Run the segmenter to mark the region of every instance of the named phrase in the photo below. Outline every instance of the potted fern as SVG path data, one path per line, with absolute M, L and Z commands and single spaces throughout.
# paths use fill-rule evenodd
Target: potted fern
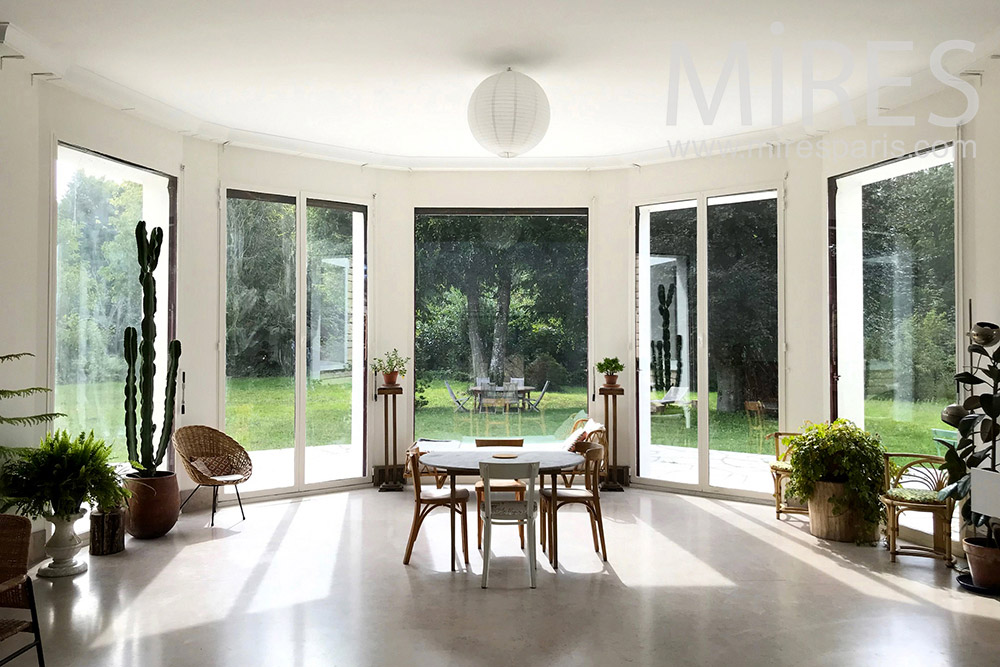
M 809 424 L 800 435 L 789 437 L 788 444 L 791 449 L 791 471 L 787 487 L 788 495 L 808 500 L 811 534 L 824 539 L 870 543 L 875 541 L 880 523 L 885 519 L 885 512 L 880 496 L 884 482 L 884 450 L 879 437 L 862 429 L 846 419 L 839 419 L 832 423 Z
M 72 438 L 66 431 L 61 430 L 44 436 L 38 448 L 1 448 L 0 453 L 4 461 L 0 465 L 0 511 L 15 509 L 31 519 L 43 517 L 53 524 L 53 534 L 44 547 L 52 561 L 38 571 L 41 577 L 59 577 L 79 574 L 87 569 L 87 562 L 76 561 L 75 556 L 85 544 L 75 532 L 74 524 L 85 515 L 84 504 L 120 504 L 128 495 L 118 471 L 109 463 L 111 449 L 103 440 L 95 438 L 93 432 Z

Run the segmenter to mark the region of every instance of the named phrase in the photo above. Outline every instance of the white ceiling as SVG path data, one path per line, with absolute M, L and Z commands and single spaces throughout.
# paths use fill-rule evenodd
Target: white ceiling
M 955 72 L 996 49 L 1000 38 L 1000 3 L 996 0 L 843 0 L 823 4 L 798 0 L 707 0 L 680 2 L 661 0 L 508 0 L 488 3 L 451 0 L 142 0 L 87 0 L 0 0 L 0 21 L 8 21 L 28 56 L 63 76 L 59 83 L 186 133 L 216 140 L 392 166 L 598 167 L 664 159 L 669 141 L 733 136 L 780 137 L 833 129 L 840 116 L 819 117 L 815 128 L 801 128 L 802 43 L 813 40 L 839 40 L 855 54 L 855 73 L 845 86 L 853 98 L 863 95 L 866 85 L 865 51 L 868 40 L 914 41 L 914 51 L 883 54 L 881 73 L 914 76 L 914 88 L 887 92 L 882 106 L 891 107 L 933 91 L 934 81 L 927 74 L 930 49 L 946 39 L 964 39 L 979 43 L 975 56 L 954 51 L 945 62 Z M 547 136 L 526 156 L 502 162 L 474 141 L 465 120 L 469 96 L 481 80 L 509 65 L 538 80 L 550 99 L 552 119 Z M 748 41 L 754 126 L 741 126 L 734 77 L 715 123 L 704 126 L 683 80 L 679 125 L 667 126 L 666 117 L 671 42 L 686 41 L 709 96 L 732 42 Z M 776 46 L 784 52 L 785 131 L 770 131 L 771 53 Z M 834 75 L 841 57 L 822 52 L 817 58 L 817 79 Z M 832 108 L 833 96 L 821 92 L 816 99 L 819 110 Z M 769 29 L 778 20 L 785 32 L 776 38 Z

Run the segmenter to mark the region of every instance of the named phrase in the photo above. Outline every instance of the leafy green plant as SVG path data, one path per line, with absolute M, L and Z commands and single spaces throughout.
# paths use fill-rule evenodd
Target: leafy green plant
M 13 417 L 0 415 L 0 424 L 20 426 L 33 426 L 48 422 L 65 415 L 61 413 L 44 413 L 35 415 Z M 50 388 L 42 387 L 31 387 L 22 389 L 0 389 L 0 400 L 30 397 L 38 394 L 51 392 Z M 14 361 L 26 357 L 34 357 L 31 353 L 25 352 L 0 356 L 0 364 L 10 361 Z
M 939 492 L 939 499 L 953 498 L 959 504 L 963 521 L 968 525 L 985 528 L 988 536 L 995 545 L 1000 546 L 1000 529 L 992 529 L 991 517 L 972 510 L 970 470 L 975 467 L 997 472 L 997 442 L 1000 437 L 1000 346 L 990 354 L 988 348 L 1000 343 L 1000 329 L 994 323 L 979 322 L 970 334 L 972 342 L 968 347 L 971 364 L 970 368 L 954 376 L 956 381 L 966 386 L 971 395 L 961 404 L 948 405 L 942 412 L 942 421 L 958 429 L 959 437 L 957 444 L 936 437 L 935 441 L 946 447 L 945 463 L 940 467 L 948 472 L 950 484 Z M 974 393 L 978 388 L 982 393 Z M 977 447 L 977 438 L 981 446 Z
M 0 510 L 6 512 L 13 507 L 29 518 L 68 517 L 80 512 L 84 501 L 106 510 L 119 507 L 128 496 L 120 474 L 109 462 L 111 449 L 103 440 L 95 438 L 93 432 L 72 438 L 66 431 L 61 430 L 44 436 L 38 448 L 0 448 L 3 461 L 0 465 Z
M 153 421 L 153 398 L 155 370 L 155 339 L 156 285 L 154 275 L 163 241 L 163 229 L 155 226 L 147 238 L 145 221 L 140 221 L 136 227 L 137 256 L 139 267 L 139 282 L 142 287 L 143 297 L 142 339 L 140 344 L 135 327 L 127 327 L 124 336 L 124 354 L 127 366 L 125 389 L 125 419 L 126 443 L 129 460 L 141 478 L 156 476 L 156 468 L 162 463 L 172 432 L 175 405 L 176 381 L 181 345 L 177 340 L 170 341 L 167 350 L 168 360 L 166 376 L 163 426 L 155 453 L 152 445 L 157 426 Z M 139 385 L 141 400 L 137 401 L 136 368 L 138 359 Z
M 846 419 L 839 419 L 832 423 L 809 424 L 801 434 L 787 439 L 788 446 L 793 448 L 791 459 L 792 468 L 787 487 L 789 495 L 809 500 L 815 492 L 817 482 L 837 482 L 845 484 L 843 494 L 831 498 L 837 515 L 847 511 L 855 511 L 867 530 L 862 530 L 859 535 L 864 542 L 873 539 L 881 522 L 885 519 L 885 510 L 880 498 L 884 483 L 884 451 L 879 436 L 868 432 Z
M 624 370 L 624 366 L 617 357 L 611 358 L 606 357 L 596 365 L 597 371 L 605 375 L 614 375 L 619 373 Z
M 378 373 L 386 373 L 399 372 L 400 376 L 405 376 L 406 372 L 406 365 L 411 358 L 401 356 L 395 347 L 391 352 L 387 352 L 383 357 L 377 357 L 372 361 L 371 366 L 374 371 Z

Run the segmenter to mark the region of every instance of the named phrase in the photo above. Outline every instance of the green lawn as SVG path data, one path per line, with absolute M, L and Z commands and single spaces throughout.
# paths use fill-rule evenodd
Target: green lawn
M 547 392 L 538 411 L 514 411 L 503 413 L 456 412 L 443 381 L 433 381 L 425 392 L 429 404 L 415 412 L 415 436 L 440 440 L 464 437 L 566 437 L 574 420 L 586 413 L 587 387 L 578 386 Z M 250 451 L 291 447 L 293 442 L 293 406 L 294 386 L 291 378 L 229 379 L 227 393 L 227 431 Z M 121 383 L 111 382 L 86 385 L 58 385 L 56 409 L 71 416 L 57 420 L 54 426 L 76 432 L 91 429 L 112 444 L 115 460 L 125 460 L 123 416 L 124 397 Z M 907 411 L 894 416 L 895 403 L 872 398 L 866 402 L 867 429 L 880 434 L 888 450 L 921 453 L 940 453 L 940 448 L 931 438 L 931 428 L 944 428 L 939 416 L 941 405 L 931 402 L 918 402 L 904 407 Z M 350 442 L 350 378 L 309 382 L 307 398 L 307 446 Z M 709 396 L 709 430 L 712 450 L 771 453 L 771 443 L 760 436 L 777 429 L 777 420 L 766 418 L 762 429 L 751 427 L 744 413 L 727 414 L 716 412 L 716 396 Z M 663 414 L 651 415 L 652 443 L 689 447 L 697 447 L 696 417 L 692 409 L 690 429 L 686 427 L 683 410 L 671 406 Z M 451 386 L 464 397 L 468 384 L 456 382 Z

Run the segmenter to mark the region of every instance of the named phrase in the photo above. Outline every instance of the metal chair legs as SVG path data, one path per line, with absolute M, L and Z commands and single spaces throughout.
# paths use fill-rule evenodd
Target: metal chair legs
M 214 528 L 214 519 L 218 506 L 218 494 L 219 486 L 212 486 L 213 493 L 212 504 L 212 513 L 210 525 Z M 246 521 L 245 513 L 242 505 L 242 501 L 239 493 L 237 485 L 233 485 L 236 493 L 242 519 Z M 203 485 L 199 484 L 188 496 L 182 503 L 180 507 L 181 510 L 193 496 Z

